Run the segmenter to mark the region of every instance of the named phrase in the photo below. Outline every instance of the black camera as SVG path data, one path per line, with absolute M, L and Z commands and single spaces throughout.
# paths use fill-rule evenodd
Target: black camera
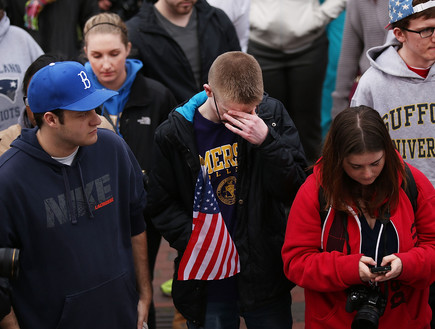
M 358 329 L 362 328 L 369 329 L 374 329 L 378 328 L 379 319 L 384 313 L 387 304 L 387 300 L 378 286 L 373 285 L 369 286 L 361 285 L 353 286 L 348 290 L 348 296 L 346 306 L 346 311 L 350 313 L 356 310 L 357 312 L 351 326 L 352 329 Z
M 14 278 L 18 276 L 18 272 L 19 268 L 18 264 L 19 258 L 19 249 L 11 248 L 0 248 L 0 277 L 9 278 Z
M 18 267 L 19 257 L 19 249 L 11 248 L 0 248 L 0 320 L 10 313 L 11 307 L 11 290 L 9 282 L 9 279 L 15 278 L 18 276 L 18 272 L 19 266 Z

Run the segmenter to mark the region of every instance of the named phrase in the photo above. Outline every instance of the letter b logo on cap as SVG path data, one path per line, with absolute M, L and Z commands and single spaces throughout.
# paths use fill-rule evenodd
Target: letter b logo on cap
M 82 71 L 77 75 L 81 78 L 84 85 L 84 89 L 87 89 L 91 87 L 91 83 L 86 74 L 84 71 Z
M 49 65 L 41 69 L 32 77 L 28 89 L 28 99 L 31 110 L 35 113 L 42 113 L 56 109 L 61 109 L 75 111 L 88 111 L 96 108 L 118 93 L 111 90 L 96 89 L 89 78 L 83 65 L 78 62 L 69 61 L 57 62 Z

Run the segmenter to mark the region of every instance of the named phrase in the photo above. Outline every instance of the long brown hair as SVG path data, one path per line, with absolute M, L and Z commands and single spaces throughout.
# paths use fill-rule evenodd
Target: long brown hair
M 361 199 L 364 203 L 367 210 L 372 215 L 378 211 L 382 213 L 387 207 L 394 208 L 398 203 L 400 187 L 399 176 L 405 177 L 405 172 L 403 164 L 397 153 L 384 123 L 378 112 L 366 106 L 348 108 L 337 115 L 332 123 L 324 144 L 322 157 L 319 161 L 320 169 L 320 183 L 323 188 L 327 207 L 331 206 L 337 210 L 348 212 L 347 205 L 356 206 L 356 199 Z M 385 163 L 381 172 L 374 182 L 368 187 L 364 187 L 347 175 L 343 168 L 343 162 L 346 157 L 352 154 L 361 154 L 367 152 L 378 152 L 384 150 Z

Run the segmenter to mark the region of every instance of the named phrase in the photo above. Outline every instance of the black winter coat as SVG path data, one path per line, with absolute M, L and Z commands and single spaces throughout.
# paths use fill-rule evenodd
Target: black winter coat
M 127 103 L 124 107 L 120 120 L 120 133 L 131 149 L 142 169 L 148 172 L 151 167 L 151 158 L 153 150 L 154 140 L 154 136 L 156 129 L 161 123 L 167 119 L 169 113 L 176 107 L 177 103 L 173 95 L 167 88 L 157 81 L 144 77 L 142 74 L 138 73 L 132 85 Z M 104 113 L 105 117 L 112 122 L 107 113 Z
M 197 13 L 198 25 L 198 36 L 201 67 L 201 85 L 197 85 L 189 62 L 182 49 L 174 39 L 160 26 L 152 4 L 144 2 L 139 13 L 127 22 L 129 38 L 133 46 L 133 56 L 143 62 L 142 72 L 146 76 L 161 82 L 170 89 L 179 103 L 187 100 L 202 89 L 203 84 L 208 82 L 208 72 L 211 65 L 217 56 L 228 51 L 240 51 L 239 41 L 234 27 L 227 15 L 220 9 L 210 6 L 205 0 L 198 0 L 195 6 Z
M 241 269 L 237 282 L 241 307 L 247 310 L 273 302 L 284 294 L 289 294 L 293 285 L 284 277 L 281 253 L 287 221 L 285 207 L 289 207 L 298 189 L 305 179 L 305 171 L 306 161 L 297 130 L 282 103 L 265 95 L 258 109 L 258 114 L 265 122 L 269 129 L 268 136 L 261 146 L 255 146 L 238 137 L 238 174 L 236 186 L 236 217 L 237 227 L 233 238 L 239 254 Z M 188 243 L 192 230 L 192 215 L 194 189 L 200 166 L 192 122 L 175 109 L 157 130 L 153 160 L 154 166 L 150 176 L 149 196 L 149 206 L 153 223 L 170 245 L 178 251 L 178 256 L 175 260 L 175 273 L 177 273 L 179 262 Z M 206 299 L 206 282 L 196 280 L 178 281 L 175 274 L 172 295 L 176 308 L 188 319 L 200 324 L 204 322 Z

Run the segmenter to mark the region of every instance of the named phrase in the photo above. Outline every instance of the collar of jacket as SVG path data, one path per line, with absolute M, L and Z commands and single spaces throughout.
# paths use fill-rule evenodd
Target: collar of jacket
M 158 22 L 158 19 L 154 11 L 154 4 L 148 2 L 144 2 L 139 13 L 140 17 L 142 18 L 141 22 L 138 27 L 140 31 L 144 32 L 162 34 L 166 36 L 170 35 L 162 28 Z M 205 22 L 208 22 L 213 14 L 215 13 L 216 9 L 203 0 L 198 0 L 194 6 L 197 11 L 198 19 L 198 26 L 204 26 Z
M 124 112 L 127 108 L 140 107 L 146 107 L 150 105 L 152 97 L 151 95 L 146 95 L 149 93 L 146 78 L 141 74 L 137 74 L 133 83 L 130 90 L 130 95 L 128 100 L 124 108 Z
M 188 121 L 192 123 L 193 119 L 196 109 L 200 107 L 201 105 L 205 103 L 208 97 L 205 91 L 201 91 L 203 92 L 198 93 L 195 95 L 188 101 L 181 106 L 175 109 L 175 111 L 179 113 Z

